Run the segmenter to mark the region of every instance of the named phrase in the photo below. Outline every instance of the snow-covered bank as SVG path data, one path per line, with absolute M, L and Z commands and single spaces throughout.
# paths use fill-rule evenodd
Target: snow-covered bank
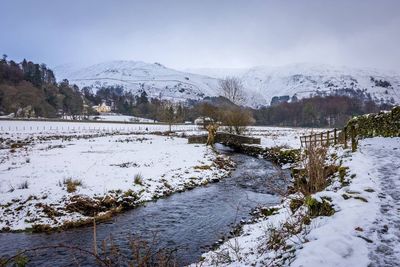
M 290 199 L 296 198 L 295 194 L 291 196 L 264 218 L 259 219 L 256 223 L 244 225 L 242 234 L 227 241 L 216 250 L 204 254 L 204 259 L 201 266 L 273 266 L 393 266 L 397 266 L 400 253 L 399 213 L 398 215 L 400 192 L 399 186 L 400 176 L 400 138 L 373 138 L 361 140 L 357 152 L 344 151 L 340 148 L 330 151 L 331 157 L 336 158 L 335 163 L 342 163 L 332 182 L 324 191 L 315 194 L 311 197 L 320 202 L 328 201 L 335 212 L 330 216 L 316 216 L 306 223 L 299 224 L 296 218 L 307 218 L 307 208 L 302 206 L 297 210 L 293 210 L 293 203 Z M 282 228 L 293 231 L 282 240 Z M 284 246 L 274 247 L 272 241 Z
M 30 227 L 36 224 L 48 224 L 52 226 L 59 226 L 68 221 L 75 221 L 87 218 L 87 214 L 68 209 L 68 205 L 73 203 L 72 199 L 77 195 L 104 200 L 104 196 L 108 195 L 117 202 L 124 198 L 139 203 L 145 201 L 198 185 L 204 184 L 221 178 L 229 172 L 222 166 L 227 163 L 226 158 L 216 155 L 214 151 L 204 146 L 187 144 L 187 140 L 182 138 L 157 136 L 153 135 L 111 135 L 107 136 L 66 139 L 60 138 L 36 141 L 26 144 L 11 144 L 9 148 L 0 150 L 0 229 L 20 230 Z M 68 189 L 68 184 L 73 184 L 72 189 Z

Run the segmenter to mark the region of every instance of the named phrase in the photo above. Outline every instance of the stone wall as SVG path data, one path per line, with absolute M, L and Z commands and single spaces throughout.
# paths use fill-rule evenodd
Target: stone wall
M 189 136 L 188 139 L 188 143 L 191 144 L 206 144 L 208 135 L 198 135 L 196 136 Z
M 228 133 L 218 132 L 215 139 L 216 143 L 221 143 L 226 145 L 237 144 L 235 145 L 246 144 L 260 144 L 261 140 L 260 138 L 256 138 L 250 137 L 231 134 Z M 197 136 L 189 136 L 188 139 L 188 143 L 191 144 L 196 143 L 205 144 L 207 141 L 207 135 L 199 135 Z
M 356 117 L 350 120 L 347 124 L 345 128 L 348 133 L 348 136 L 351 136 L 351 130 L 354 125 L 355 132 L 357 137 L 364 138 L 379 136 L 386 137 L 400 137 L 400 106 L 397 106 L 389 112 L 382 112 L 375 114 L 369 114 L 361 116 Z

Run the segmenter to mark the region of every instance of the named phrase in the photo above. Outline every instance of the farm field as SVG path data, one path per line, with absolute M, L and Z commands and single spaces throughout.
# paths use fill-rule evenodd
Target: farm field
M 21 230 L 41 224 L 55 227 L 72 222 L 83 221 L 92 215 L 82 207 L 75 207 L 88 201 L 90 206 L 97 205 L 101 207 L 94 211 L 106 216 L 116 206 L 130 202 L 132 206 L 178 191 L 218 180 L 227 175 L 232 164 L 226 156 L 219 155 L 213 150 L 202 145 L 188 145 L 186 139 L 178 136 L 205 133 L 196 125 L 176 125 L 171 128 L 177 132 L 172 136 L 163 136 L 159 134 L 168 130 L 168 125 L 89 123 L 28 121 L 1 121 L 0 179 L 1 213 L 0 230 Z M 278 146 L 299 147 L 298 135 L 312 131 L 308 129 L 299 129 L 268 127 L 251 127 L 247 134 L 262 138 L 262 146 Z M 107 207 L 106 201 L 113 203 Z
M 106 200 L 121 203 L 130 201 L 134 205 L 197 185 L 209 182 L 214 179 L 219 179 L 228 173 L 225 169 L 219 168 L 215 162 L 226 160 L 204 146 L 186 144 L 187 140 L 182 138 L 148 134 L 143 133 L 168 129 L 162 125 L 134 125 L 129 128 L 125 125 L 91 124 L 72 123 L 7 121 L 0 126 L 13 130 L 1 133 L 0 168 L 1 219 L 0 226 L 3 230 L 22 230 L 37 224 L 47 224 L 53 226 L 59 226 L 66 222 L 81 220 L 92 215 L 80 210 L 74 211 L 71 205 L 72 199 L 79 201 L 96 199 L 100 204 L 106 195 L 113 200 Z M 111 209 L 104 208 L 105 213 Z

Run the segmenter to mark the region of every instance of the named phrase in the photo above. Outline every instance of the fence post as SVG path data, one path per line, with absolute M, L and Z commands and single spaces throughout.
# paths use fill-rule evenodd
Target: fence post
M 355 152 L 357 148 L 357 143 L 356 136 L 355 127 L 353 124 L 351 127 L 351 138 L 352 152 Z
M 344 127 L 344 147 L 346 150 L 347 146 L 347 127 Z
M 337 130 L 338 129 L 334 128 L 334 145 L 338 144 L 337 143 Z
M 320 137 L 320 145 L 323 146 L 323 132 L 321 132 Z
M 327 146 L 331 145 L 330 144 L 330 131 L 327 131 Z

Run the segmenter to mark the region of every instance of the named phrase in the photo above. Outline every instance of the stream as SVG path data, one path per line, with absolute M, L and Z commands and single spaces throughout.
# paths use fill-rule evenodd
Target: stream
M 212 244 L 218 241 L 222 237 L 227 235 L 240 220 L 246 220 L 250 218 L 250 211 L 260 205 L 274 205 L 280 202 L 280 198 L 276 195 L 272 194 L 267 185 L 277 178 L 277 171 L 275 166 L 266 160 L 233 153 L 226 147 L 218 146 L 219 152 L 229 154 L 237 166 L 230 176 L 212 184 L 181 193 L 176 193 L 168 197 L 154 202 L 150 202 L 140 207 L 117 216 L 108 222 L 97 225 L 97 239 L 100 246 L 102 240 L 112 236 L 114 242 L 124 251 L 129 251 L 128 237 L 132 234 L 140 235 L 140 237 L 149 240 L 156 234 L 157 238 L 157 245 L 161 247 L 177 247 L 177 259 L 180 266 L 198 261 L 201 254 L 209 250 Z M 34 247 L 61 244 L 73 245 L 92 250 L 93 244 L 93 227 L 83 227 L 58 233 L 46 234 L 12 233 L 0 233 L 0 256 L 12 255 L 21 250 Z M 93 259 L 82 256 L 78 253 L 57 249 L 37 252 L 31 255 L 28 266 L 75 266 L 77 261 L 83 266 L 93 266 Z

